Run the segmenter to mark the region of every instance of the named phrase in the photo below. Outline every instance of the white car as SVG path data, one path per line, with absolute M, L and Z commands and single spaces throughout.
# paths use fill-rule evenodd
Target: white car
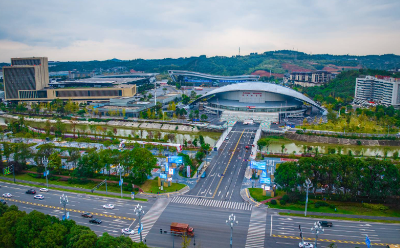
M 127 228 L 125 228 L 121 230 L 121 233 L 124 234 L 129 235 L 133 235 L 134 234 L 134 230 Z
M 11 198 L 12 196 L 13 195 L 9 193 L 5 193 L 1 196 L 7 198 Z
M 112 204 L 107 204 L 102 206 L 104 207 L 102 208 L 109 209 L 114 209 L 114 205 Z
M 47 192 L 50 191 L 46 188 L 41 188 L 40 191 L 43 192 Z
M 34 199 L 40 199 L 40 200 L 44 199 L 44 196 L 39 194 L 40 195 L 36 195 L 35 194 Z
M 313 248 L 313 244 L 312 244 L 308 242 L 304 242 L 304 246 L 300 241 L 299 244 L 299 248 Z

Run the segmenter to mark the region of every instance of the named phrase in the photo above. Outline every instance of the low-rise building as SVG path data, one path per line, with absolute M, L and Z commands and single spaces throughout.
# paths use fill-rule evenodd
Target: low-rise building
M 332 73 L 327 71 L 316 71 L 312 72 L 294 72 L 290 73 L 289 81 L 295 85 L 299 85 L 304 87 L 308 87 L 319 86 L 323 84 L 328 83 L 332 78 Z

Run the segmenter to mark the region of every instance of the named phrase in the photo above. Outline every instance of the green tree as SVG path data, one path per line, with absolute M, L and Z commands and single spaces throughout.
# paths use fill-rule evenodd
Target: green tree
M 16 226 L 16 230 L 15 243 L 16 247 L 35 247 L 35 244 L 40 243 L 39 235 L 43 231 L 45 227 L 51 225 L 51 220 L 42 213 L 34 210 L 19 221 Z
M 142 148 L 137 148 L 132 150 L 133 156 L 135 158 L 133 163 L 132 170 L 134 177 L 142 183 L 147 179 L 147 176 L 151 175 L 151 170 L 156 167 L 157 163 L 157 159 L 154 156 L 149 150 Z
M 61 157 L 59 153 L 57 152 L 53 152 L 49 157 L 48 167 L 51 168 L 56 171 L 60 174 L 61 173 L 62 165 Z
M 203 152 L 199 151 L 200 152 L 197 152 L 195 156 L 196 160 L 200 163 L 203 159 L 205 156 L 205 154 Z
M 14 145 L 14 161 L 16 161 L 18 163 L 23 165 L 24 166 L 26 165 L 27 159 L 31 158 L 33 155 L 30 149 L 28 144 L 22 143 L 18 143 Z
M 275 183 L 282 187 L 284 191 L 289 192 L 296 184 L 297 186 L 297 164 L 294 162 L 288 162 L 278 165 L 280 166 L 276 169 L 275 176 Z

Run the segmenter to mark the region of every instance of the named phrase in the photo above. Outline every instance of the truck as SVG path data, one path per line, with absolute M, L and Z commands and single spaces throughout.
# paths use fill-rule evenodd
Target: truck
M 170 231 L 176 234 L 183 236 L 188 236 L 192 237 L 194 236 L 194 232 L 193 228 L 188 225 L 188 224 L 173 222 L 170 227 Z

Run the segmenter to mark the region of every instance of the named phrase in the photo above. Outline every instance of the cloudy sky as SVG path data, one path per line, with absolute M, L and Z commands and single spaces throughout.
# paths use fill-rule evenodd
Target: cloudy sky
M 0 62 L 9 62 L 11 57 L 38 56 L 46 56 L 51 60 L 65 61 L 119 59 L 182 57 L 203 55 L 212 56 L 218 55 L 225 56 L 237 55 L 240 46 L 242 55 L 257 52 L 284 49 L 293 49 L 309 53 L 353 54 L 358 55 L 391 53 L 400 54 L 400 0 L 258 0 L 185 0 L 55 0 L 2 0 L 0 4 Z

